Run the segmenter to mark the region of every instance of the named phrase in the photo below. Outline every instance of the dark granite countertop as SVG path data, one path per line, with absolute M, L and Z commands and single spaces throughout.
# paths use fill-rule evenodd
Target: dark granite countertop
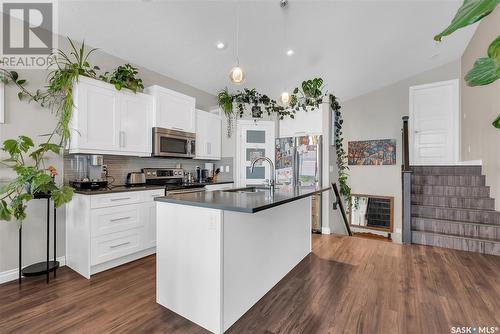
M 130 186 L 122 185 L 114 186 L 110 186 L 106 188 L 95 190 L 83 190 L 75 189 L 75 193 L 79 194 L 88 195 L 97 195 L 104 194 L 125 192 L 136 191 L 143 191 L 160 189 L 164 189 L 166 185 L 155 185 L 145 184 L 147 185 Z M 222 184 L 235 183 L 232 181 L 218 181 L 220 182 L 198 183 L 191 183 L 190 186 L 203 185 L 211 185 Z
M 282 186 L 275 190 L 274 197 L 271 197 L 268 190 L 260 189 L 256 192 L 247 192 L 241 191 L 246 188 L 233 189 L 230 191 L 222 191 L 202 192 L 179 194 L 156 197 L 154 201 L 185 205 L 248 213 L 254 213 L 284 204 L 316 194 L 331 189 L 328 187 L 288 187 Z

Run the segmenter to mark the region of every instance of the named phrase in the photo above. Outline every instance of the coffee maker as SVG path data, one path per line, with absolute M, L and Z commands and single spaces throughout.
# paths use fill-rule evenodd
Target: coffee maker
M 81 190 L 95 190 L 107 187 L 108 183 L 106 180 L 106 174 L 103 168 L 103 155 L 75 155 L 71 158 L 73 167 L 76 171 L 75 179 L 71 180 L 69 183 L 73 188 Z

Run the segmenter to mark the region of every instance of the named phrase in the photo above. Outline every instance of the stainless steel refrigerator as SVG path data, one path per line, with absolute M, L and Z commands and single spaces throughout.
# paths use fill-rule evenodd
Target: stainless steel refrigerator
M 295 186 L 308 187 L 321 186 L 322 180 L 322 136 L 305 136 L 277 138 L 275 144 L 276 182 L 281 191 L 292 190 Z M 315 195 L 312 199 L 312 228 L 313 232 L 321 233 L 321 195 Z

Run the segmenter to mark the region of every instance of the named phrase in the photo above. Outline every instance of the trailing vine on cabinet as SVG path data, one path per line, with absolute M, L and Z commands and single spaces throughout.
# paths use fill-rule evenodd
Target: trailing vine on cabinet
M 15 139 L 5 140 L 1 148 L 9 157 L 0 163 L 16 172 L 16 178 L 0 188 L 0 220 L 8 221 L 14 218 L 21 224 L 26 217 L 27 203 L 35 198 L 37 194 L 49 194 L 57 208 L 71 201 L 73 196 L 73 188 L 63 185 L 56 184 L 55 179 L 57 172 L 53 166 L 45 166 L 45 160 L 48 154 L 61 154 L 70 137 L 70 130 L 69 125 L 73 110 L 73 85 L 80 75 L 112 83 L 116 89 L 127 88 L 135 92 L 143 88 L 141 79 L 135 77 L 138 73 L 136 68 L 128 64 L 118 67 L 108 81 L 108 72 L 98 76 L 99 67 L 90 64 L 88 58 L 97 49 L 86 50 L 84 41 L 78 50 L 72 40 L 68 38 L 70 46 L 69 55 L 60 49 L 52 56 L 53 66 L 47 77 L 48 86 L 44 89 L 38 89 L 34 92 L 30 92 L 26 87 L 28 81 L 20 78 L 18 72 L 0 68 L 0 80 L 6 84 L 13 84 L 19 89 L 18 96 L 19 100 L 38 103 L 41 107 L 47 108 L 57 116 L 56 126 L 50 134 L 44 135 L 47 139 L 37 146 L 29 136 L 21 135 Z

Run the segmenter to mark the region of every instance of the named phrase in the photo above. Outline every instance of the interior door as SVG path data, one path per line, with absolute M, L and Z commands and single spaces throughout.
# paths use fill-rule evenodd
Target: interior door
M 121 101 L 121 119 L 120 144 L 123 150 L 129 152 L 135 152 L 140 155 L 149 156 L 151 155 L 151 141 L 152 137 L 151 133 L 152 125 L 151 119 L 153 103 L 152 97 L 144 94 L 139 94 L 125 93 L 120 96 Z
M 459 155 L 459 95 L 458 80 L 453 80 L 449 81 L 441 82 L 410 87 L 409 125 L 410 133 L 410 163 L 413 165 L 433 165 L 454 164 L 458 161 Z
M 253 173 L 251 171 L 251 164 L 254 159 L 258 157 L 269 157 L 274 163 L 275 159 L 274 143 L 275 141 L 275 127 L 274 122 L 263 121 L 259 122 L 247 121 L 240 121 L 237 126 L 238 130 L 238 163 L 237 161 L 238 174 L 237 178 L 239 186 L 256 185 L 262 185 L 265 181 L 271 179 L 271 170 L 268 162 L 263 161 L 259 161 L 255 166 Z

